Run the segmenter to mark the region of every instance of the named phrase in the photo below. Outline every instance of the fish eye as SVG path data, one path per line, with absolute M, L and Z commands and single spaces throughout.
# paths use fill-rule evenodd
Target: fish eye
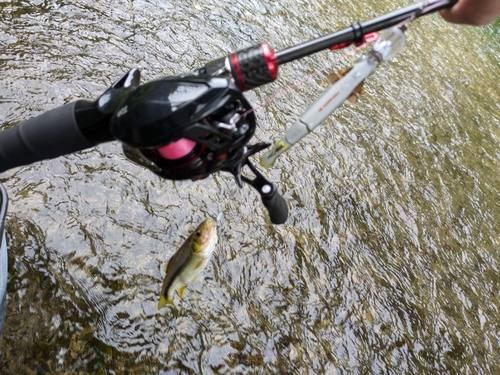
M 201 232 L 199 231 L 195 233 L 196 238 L 197 237 L 200 237 L 201 236 Z

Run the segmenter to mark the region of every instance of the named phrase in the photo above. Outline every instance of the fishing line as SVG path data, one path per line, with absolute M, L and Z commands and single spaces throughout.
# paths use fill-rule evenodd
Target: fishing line
M 362 48 L 366 46 L 375 42 L 376 38 L 373 40 L 367 41 L 357 46 L 350 51 L 331 61 L 315 71 L 301 79 L 278 91 L 270 97 L 262 101 L 255 106 L 243 113 L 238 116 L 234 122 L 238 122 L 242 118 L 251 113 L 256 111 L 257 109 L 264 108 L 276 99 L 288 93 L 303 84 L 308 80 L 311 79 L 335 65 L 343 61 L 357 52 Z
M 442 5 L 448 1 L 449 0 L 442 0 L 434 3 L 428 6 L 429 2 L 427 1 L 425 2 L 423 7 L 420 11 L 420 15 L 424 15 L 428 13 L 433 11 L 434 9 L 438 8 Z M 411 22 L 416 19 L 419 15 L 415 13 L 408 18 L 393 27 L 401 27 L 410 22 Z
M 298 87 L 307 81 L 335 65 L 341 62 L 358 51 L 365 46 L 374 43 L 377 39 L 366 41 L 362 44 L 357 46 L 351 51 L 330 62 L 319 69 L 300 80 L 279 91 L 270 97 L 262 101 L 236 118 L 236 122 L 250 113 L 254 112 L 258 109 L 265 107 L 278 98 L 288 93 L 292 90 Z M 403 28 L 406 24 L 411 22 L 420 16 L 431 12 L 448 2 L 448 0 L 440 0 L 429 5 L 429 1 L 425 1 L 424 4 L 419 13 L 414 13 L 409 17 L 405 19 L 393 27 Z
M 442 0 L 440 1 L 439 1 L 430 5 L 427 5 L 422 9 L 421 14 L 424 15 L 429 12 L 436 8 L 440 7 L 442 5 L 448 1 L 446 0 Z M 429 3 L 427 2 L 426 2 L 427 4 Z

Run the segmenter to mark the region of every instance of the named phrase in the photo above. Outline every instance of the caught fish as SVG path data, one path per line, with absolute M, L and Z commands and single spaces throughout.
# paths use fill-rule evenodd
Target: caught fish
M 186 240 L 176 253 L 172 257 L 169 261 L 166 267 L 166 274 L 160 296 L 158 306 L 159 310 L 167 304 L 173 304 L 174 290 L 182 297 L 188 284 L 193 282 L 202 272 L 208 263 L 217 243 L 217 224 L 209 219 L 205 219 L 198 227 Z

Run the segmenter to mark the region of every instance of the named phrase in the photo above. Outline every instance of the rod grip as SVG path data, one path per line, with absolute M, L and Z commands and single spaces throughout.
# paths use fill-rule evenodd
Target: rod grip
M 95 146 L 86 138 L 79 129 L 75 115 L 75 107 L 78 101 L 66 105 L 59 107 L 27 121 L 23 122 L 16 126 L 0 132 L 0 172 L 16 167 L 47 159 L 53 158 Z

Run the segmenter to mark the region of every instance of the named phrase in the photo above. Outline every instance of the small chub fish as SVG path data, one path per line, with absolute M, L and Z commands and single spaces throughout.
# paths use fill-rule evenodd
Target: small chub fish
M 160 296 L 158 306 L 159 310 L 167 304 L 173 304 L 174 290 L 182 297 L 188 284 L 193 282 L 203 271 L 210 259 L 217 243 L 217 224 L 209 219 L 205 219 L 197 228 L 186 240 L 169 261 L 166 267 L 166 274 Z

